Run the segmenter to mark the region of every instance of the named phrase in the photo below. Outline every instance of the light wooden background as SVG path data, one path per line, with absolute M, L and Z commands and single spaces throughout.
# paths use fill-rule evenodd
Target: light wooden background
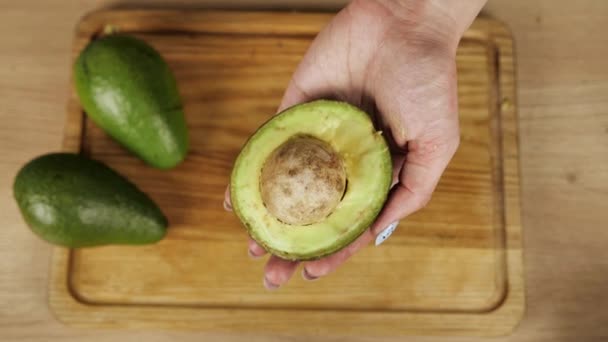
M 608 339 L 608 228 L 608 34 L 608 1 L 526 0 L 490 0 L 485 12 L 506 22 L 513 29 L 518 65 L 522 178 L 522 195 L 527 295 L 527 313 L 521 325 L 511 337 L 491 341 L 587 341 Z M 22 223 L 11 197 L 12 179 L 19 166 L 35 155 L 59 149 L 68 90 L 69 64 L 73 29 L 79 17 L 90 10 L 111 4 L 188 6 L 194 4 L 201 7 L 290 8 L 324 9 L 339 8 L 345 1 L 266 0 L 217 1 L 152 1 L 0 0 L 0 224 L 0 341 L 210 341 L 303 341 L 307 339 L 296 336 L 273 337 L 260 335 L 234 336 L 198 333 L 181 333 L 158 331 L 91 331 L 66 328 L 55 320 L 47 305 L 47 290 L 50 247 L 33 236 Z M 405 341 L 438 341 L 433 338 L 412 338 Z M 361 337 L 361 341 L 378 341 L 372 338 Z M 472 341 L 466 338 L 449 341 Z

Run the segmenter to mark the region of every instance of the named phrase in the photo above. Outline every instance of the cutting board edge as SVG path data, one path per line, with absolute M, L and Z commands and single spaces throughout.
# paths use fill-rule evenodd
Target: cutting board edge
M 524 314 L 525 308 L 525 300 L 523 278 L 523 259 L 521 247 L 521 230 L 519 204 L 519 169 L 517 139 L 517 127 L 514 68 L 506 70 L 500 69 L 500 113 L 512 134 L 503 134 L 503 144 L 513 149 L 514 158 L 504 166 L 510 168 L 510 173 L 515 172 L 517 183 L 516 189 L 509 194 L 505 194 L 505 204 L 509 211 L 505 219 L 508 273 L 507 280 L 507 288 L 504 298 L 498 301 L 495 309 L 482 314 L 450 314 L 457 321 L 462 319 L 462 325 L 457 328 L 425 327 L 419 323 L 407 328 L 393 321 L 393 330 L 362 324 L 368 328 L 365 332 L 381 335 L 393 335 L 387 331 L 409 334 L 498 336 L 508 334 L 517 326 Z M 166 308 L 149 306 L 143 308 L 120 306 L 87 305 L 74 296 L 68 284 L 69 250 L 57 246 L 53 254 L 49 299 L 49 303 L 55 315 L 60 321 L 73 326 L 118 328 L 159 327 L 200 330 L 231 331 L 238 327 L 233 324 L 222 325 L 210 324 L 193 324 L 186 319 L 181 325 L 173 321 L 165 322 L 162 318 Z M 508 28 L 503 24 L 489 18 L 478 18 L 465 35 L 465 39 L 479 39 L 493 42 L 497 47 L 500 65 L 513 64 L 512 39 Z M 167 15 L 166 10 L 104 10 L 95 12 L 87 16 L 79 23 L 74 43 L 74 54 L 82 48 L 91 37 L 105 27 L 104 20 L 115 15 L 132 15 L 136 13 L 146 13 L 146 15 Z M 82 147 L 83 114 L 78 104 L 75 93 L 72 88 L 68 109 L 63 146 L 64 151 L 79 153 Z M 320 14 L 298 14 L 314 17 L 314 25 L 305 25 L 309 30 L 304 29 L 296 24 L 293 29 L 295 33 L 312 34 L 322 27 L 322 23 L 332 16 L 326 13 Z M 138 322 L 122 319 L 116 319 L 116 315 L 130 317 L 140 309 L 148 313 L 141 315 Z M 190 15 L 203 13 L 207 15 L 215 13 L 234 15 L 235 11 L 189 11 Z M 184 316 L 194 317 L 198 314 L 204 317 L 208 309 L 182 309 L 178 311 L 194 310 Z M 96 312 L 103 311 L 104 315 L 92 321 L 86 321 L 86 313 Z M 267 327 L 252 325 L 249 329 L 238 329 L 244 331 L 268 331 Z M 474 316 L 479 320 L 467 327 L 464 316 Z M 346 332 L 351 331 L 353 335 L 362 333 L 350 325 L 344 327 Z M 491 328 L 481 331 L 476 328 L 482 320 Z M 410 316 L 418 313 L 398 313 L 400 318 L 406 320 Z M 256 15 L 265 13 L 277 16 L 286 14 L 281 12 L 256 12 Z M 217 316 L 217 309 L 211 309 L 213 315 Z M 276 331 L 281 332 L 280 326 L 276 326 Z M 491 323 L 503 322 L 495 326 Z M 269 27 L 260 27 L 261 31 Z M 383 313 L 390 316 L 395 313 Z M 148 320 L 140 318 L 148 316 Z M 308 332 L 316 332 L 314 328 Z

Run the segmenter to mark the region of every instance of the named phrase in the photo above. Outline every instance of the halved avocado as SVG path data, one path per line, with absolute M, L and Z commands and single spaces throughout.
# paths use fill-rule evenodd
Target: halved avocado
M 365 231 L 378 215 L 386 199 L 391 183 L 392 164 L 389 149 L 380 131 L 376 131 L 370 118 L 366 113 L 349 104 L 335 101 L 319 100 L 292 107 L 276 115 L 253 134 L 240 152 L 231 175 L 231 198 L 234 211 L 247 229 L 251 237 L 271 253 L 289 260 L 307 260 L 316 259 L 336 252 L 351 243 Z

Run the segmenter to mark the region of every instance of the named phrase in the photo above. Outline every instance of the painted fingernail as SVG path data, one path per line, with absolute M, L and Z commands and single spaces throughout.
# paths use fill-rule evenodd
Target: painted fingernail
M 306 269 L 305 267 L 302 271 L 302 275 L 303 279 L 309 281 L 313 281 L 318 279 L 319 278 L 311 275 L 310 275 Z
M 267 290 L 272 291 L 276 290 L 281 286 L 270 283 L 265 276 L 263 280 L 264 286 Z
M 262 257 L 262 255 L 255 255 L 249 248 L 248 250 L 248 254 L 251 259 L 258 259 Z
M 223 206 L 225 210 L 230 212 L 232 211 L 232 207 L 228 202 L 224 201 L 223 204 Z
M 388 239 L 394 231 L 400 222 L 396 221 L 388 225 L 376 238 L 375 242 L 375 246 L 378 246 Z

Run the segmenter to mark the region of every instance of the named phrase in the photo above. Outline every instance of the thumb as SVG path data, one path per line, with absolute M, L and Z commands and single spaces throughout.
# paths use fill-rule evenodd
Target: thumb
M 285 91 L 281 102 L 277 111 L 278 113 L 283 111 L 288 108 L 301 103 L 309 101 L 313 99 L 298 86 L 294 78 L 292 78 Z
M 331 84 L 327 82 L 327 70 L 317 63 L 321 51 L 323 55 L 327 54 L 327 39 L 324 38 L 325 34 L 321 33 L 313 42 L 294 71 L 287 87 L 283 95 L 283 97 L 278 109 L 279 112 L 298 104 L 333 95 L 340 89 L 345 88 L 340 86 L 341 83 Z M 325 56 L 325 59 L 334 60 L 334 58 Z

